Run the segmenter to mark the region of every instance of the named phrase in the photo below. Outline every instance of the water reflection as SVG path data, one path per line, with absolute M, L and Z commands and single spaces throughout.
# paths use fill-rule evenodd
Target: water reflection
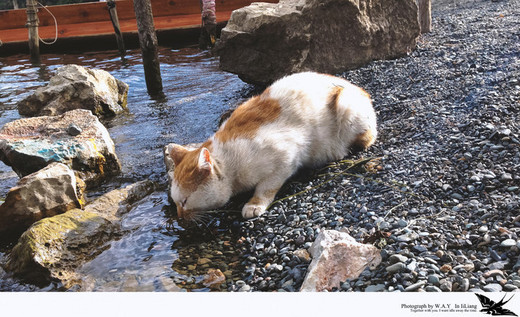
M 121 61 L 118 51 L 63 55 L 57 54 L 41 55 L 41 64 L 35 67 L 24 54 L 0 59 L 0 126 L 20 118 L 15 104 L 39 87 L 44 86 L 59 67 L 65 64 L 74 64 L 106 70 L 130 86 L 128 97 L 128 112 L 102 121 L 108 129 L 116 147 L 116 151 L 122 163 L 122 174 L 103 185 L 94 192 L 88 193 L 90 198 L 127 183 L 145 179 L 152 179 L 163 185 L 163 191 L 154 194 L 138 205 L 124 218 L 123 228 L 127 233 L 93 261 L 84 265 L 79 272 L 85 276 L 78 290 L 103 291 L 140 290 L 145 291 L 174 290 L 177 284 L 187 288 L 205 290 L 200 283 L 205 272 L 210 266 L 196 265 L 200 258 L 214 259 L 215 267 L 222 269 L 228 279 L 234 279 L 239 265 L 233 244 L 234 236 L 230 227 L 236 216 L 218 216 L 209 229 L 193 231 L 185 230 L 172 219 L 165 192 L 166 178 L 162 152 L 164 145 L 173 142 L 183 144 L 203 141 L 216 130 L 221 114 L 237 104 L 253 91 L 250 86 L 241 82 L 236 76 L 218 70 L 218 60 L 209 53 L 193 48 L 175 50 L 164 48 L 159 51 L 165 97 L 155 100 L 147 94 L 141 57 L 138 51 L 128 51 L 125 61 Z M 0 162 L 0 197 L 4 197 L 8 190 L 19 180 L 9 167 Z M 24 286 L 15 280 L 11 280 L 0 271 L 0 290 L 37 290 L 32 286 Z M 0 251 L 4 252 L 9 246 L 2 245 Z

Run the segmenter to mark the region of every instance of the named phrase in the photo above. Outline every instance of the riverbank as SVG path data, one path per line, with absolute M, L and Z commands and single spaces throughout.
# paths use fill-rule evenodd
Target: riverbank
M 227 289 L 243 291 L 298 291 L 306 272 L 307 263 L 297 256 L 299 249 L 307 249 L 320 230 L 345 228 L 357 239 L 377 242 L 382 249 L 383 262 L 376 270 L 363 272 L 359 279 L 344 282 L 338 291 L 514 291 L 520 288 L 519 266 L 520 232 L 519 204 L 520 198 L 520 113 L 520 34 L 518 23 L 520 16 L 520 1 L 433 1 L 433 32 L 421 36 L 417 49 L 406 57 L 389 61 L 378 61 L 356 70 L 344 73 L 343 77 L 366 89 L 372 95 L 379 122 L 379 140 L 368 150 L 349 159 L 373 158 L 365 170 L 345 170 L 348 165 L 338 165 L 317 173 L 326 175 L 320 177 L 312 176 L 286 185 L 278 198 L 309 189 L 305 194 L 278 203 L 261 218 L 242 223 L 246 271 L 242 280 Z M 336 173 L 344 173 L 329 181 Z

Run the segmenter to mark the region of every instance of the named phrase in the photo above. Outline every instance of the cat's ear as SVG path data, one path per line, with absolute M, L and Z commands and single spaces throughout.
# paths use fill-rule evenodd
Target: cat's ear
M 189 151 L 184 147 L 180 145 L 175 144 L 171 144 L 170 147 L 170 153 L 169 151 L 170 156 L 174 162 L 174 165 L 177 166 L 182 160 Z
M 207 148 L 203 147 L 199 155 L 198 166 L 201 171 L 211 172 L 213 168 L 213 160 L 209 151 Z

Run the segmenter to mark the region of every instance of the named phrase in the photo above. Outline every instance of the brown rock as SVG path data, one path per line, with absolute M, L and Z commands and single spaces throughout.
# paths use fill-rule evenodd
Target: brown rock
M 221 284 L 225 282 L 226 280 L 226 276 L 218 269 L 209 269 L 206 275 L 204 276 L 203 285 L 212 289 L 219 289 Z
M 4 203 L 0 207 L 0 232 L 7 231 L 12 231 L 25 229 L 35 222 L 43 218 L 53 216 L 67 211 L 74 208 L 82 208 L 82 190 L 76 186 L 77 181 L 73 171 L 66 165 L 59 163 L 54 163 L 32 174 L 26 176 L 20 180 L 16 186 L 9 191 Z
M 406 54 L 415 48 L 416 40 L 420 33 L 415 0 L 280 0 L 279 3 L 268 3 L 256 2 L 247 7 L 234 11 L 217 44 L 215 52 L 220 56 L 220 65 L 223 70 L 237 74 L 243 80 L 250 83 L 266 85 L 283 76 L 300 71 L 314 71 L 334 74 L 363 65 L 373 60 L 395 58 Z

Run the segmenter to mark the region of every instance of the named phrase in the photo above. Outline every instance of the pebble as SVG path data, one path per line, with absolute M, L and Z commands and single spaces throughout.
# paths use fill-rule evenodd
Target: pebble
M 450 281 L 446 280 L 440 283 L 440 289 L 445 292 L 451 292 L 452 290 L 452 283 Z
M 487 292 L 500 292 L 504 289 L 503 288 L 500 284 L 496 283 L 491 283 L 491 284 L 484 285 L 482 289 Z
M 426 281 L 420 281 L 405 288 L 404 292 L 411 292 L 416 291 L 421 288 L 425 285 L 426 285 Z
M 429 285 L 425 287 L 426 292 L 442 292 L 442 290 L 436 286 L 433 286 Z
M 505 248 L 509 248 L 515 246 L 516 246 L 517 243 L 518 242 L 513 239 L 506 239 L 500 243 L 500 247 Z
M 370 285 L 366 287 L 365 292 L 381 292 L 385 290 L 385 285 L 383 284 L 378 284 L 374 285 Z
M 403 255 L 398 254 L 394 254 L 389 257 L 389 262 L 393 264 L 394 263 L 403 262 L 403 263 L 407 261 L 408 259 L 409 258 Z
M 440 279 L 438 275 L 434 274 L 427 276 L 427 280 L 429 284 L 432 284 L 438 286 L 436 285 L 440 285 Z
M 82 131 L 83 130 L 74 123 L 72 123 L 68 126 L 67 131 L 67 133 L 72 136 L 76 136 L 80 134 L 81 134 Z
M 387 267 L 386 266 L 386 271 L 391 274 L 393 274 L 399 272 L 400 272 L 406 269 L 406 265 L 404 263 L 398 262 L 400 263 L 396 263 Z

